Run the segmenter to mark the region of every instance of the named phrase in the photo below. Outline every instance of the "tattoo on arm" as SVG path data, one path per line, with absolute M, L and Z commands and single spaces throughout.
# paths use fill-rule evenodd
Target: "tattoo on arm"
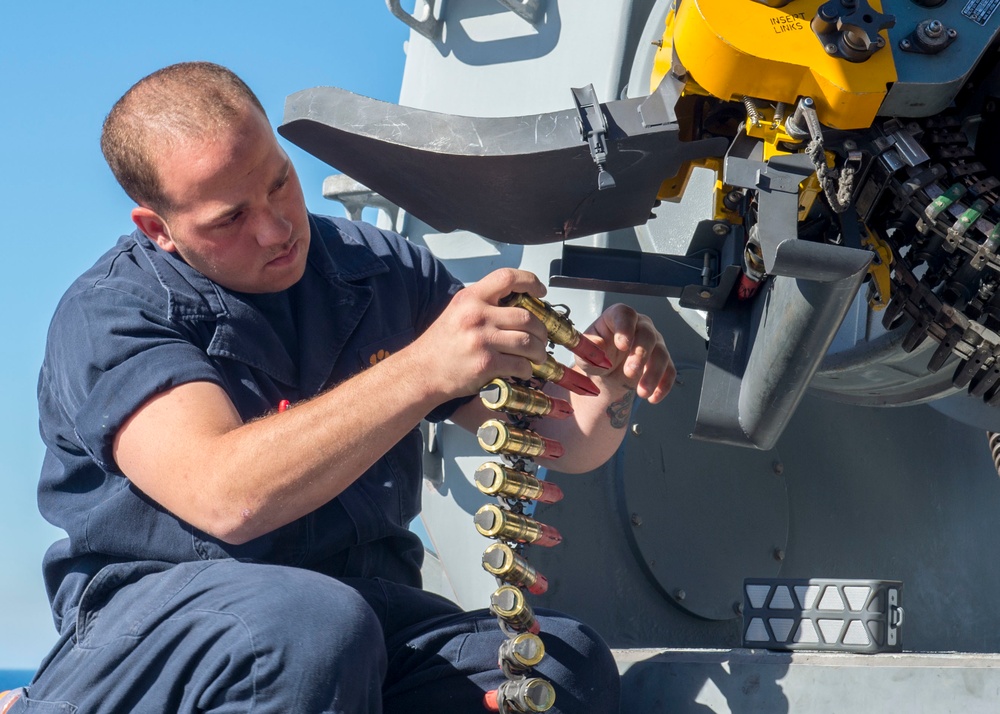
M 618 429 L 624 428 L 628 423 L 631 410 L 635 395 L 634 390 L 629 390 L 618 400 L 612 403 L 607 407 L 606 412 L 610 420 L 612 427 Z

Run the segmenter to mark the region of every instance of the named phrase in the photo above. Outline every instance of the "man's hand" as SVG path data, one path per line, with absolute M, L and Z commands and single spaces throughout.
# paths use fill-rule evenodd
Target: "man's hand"
M 558 459 L 540 463 L 563 472 L 576 473 L 592 470 L 605 462 L 621 444 L 629 418 L 635 393 L 653 403 L 661 401 L 672 387 L 677 372 L 662 337 L 649 318 L 621 303 L 608 308 L 584 333 L 607 354 L 612 367 L 605 369 L 597 368 L 581 359 L 577 359 L 577 369 L 591 375 L 601 390 L 597 396 L 584 396 L 570 393 L 558 386 L 547 385 L 546 390 L 559 397 L 569 399 L 574 409 L 574 414 L 566 420 L 540 419 L 531 427 L 545 436 L 556 439 L 566 448 L 566 454 Z M 474 432 L 477 426 L 493 415 L 476 399 L 457 409 L 452 417 L 453 421 Z M 514 308 L 501 308 L 516 313 L 528 314 L 526 310 Z M 542 341 L 548 337 L 543 334 L 538 339 Z M 502 377 L 510 374 L 497 373 Z
M 429 389 L 447 399 L 476 393 L 485 384 L 496 377 L 514 377 L 525 379 L 531 378 L 530 362 L 541 363 L 546 359 L 547 335 L 543 324 L 525 310 L 498 306 L 500 299 L 513 292 L 522 292 L 541 298 L 547 290 L 534 274 L 523 270 L 501 269 L 489 274 L 473 285 L 459 291 L 441 315 L 408 349 L 421 355 L 421 377 Z
M 676 369 L 661 335 L 647 316 L 638 313 L 632 308 L 621 303 L 610 306 L 584 333 L 603 349 L 612 364 L 611 368 L 604 370 L 596 368 L 582 360 L 577 359 L 577 367 L 590 375 L 600 377 L 607 383 L 616 383 L 654 404 L 660 402 L 672 388 L 676 375 Z

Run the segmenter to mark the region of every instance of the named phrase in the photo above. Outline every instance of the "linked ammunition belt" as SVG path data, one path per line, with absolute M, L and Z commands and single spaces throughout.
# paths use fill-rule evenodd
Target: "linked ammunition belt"
M 929 337 L 939 343 L 927 366 L 932 371 L 938 371 L 953 353 L 960 361 L 952 379 L 954 386 L 965 389 L 992 405 L 1000 405 L 1000 264 L 1000 183 L 976 157 L 957 117 L 938 116 L 913 127 L 932 162 L 888 177 L 887 187 L 895 196 L 901 219 L 885 234 L 893 253 L 892 298 L 882 318 L 886 329 L 898 327 L 908 319 L 913 321 L 902 342 L 903 350 L 913 351 Z
M 532 671 L 545 657 L 544 641 L 539 637 L 540 625 L 526 596 L 545 593 L 549 581 L 528 562 L 525 553 L 527 545 L 551 547 L 562 541 L 557 529 L 533 519 L 525 510 L 534 502 L 555 503 L 564 496 L 558 486 L 538 478 L 534 458 L 557 458 L 563 454 L 563 445 L 530 429 L 537 418 L 565 418 L 573 412 L 568 402 L 543 393 L 542 388 L 549 379 L 580 393 L 596 393 L 596 387 L 581 375 L 558 364 L 550 357 L 546 364 L 535 366 L 532 380 L 497 379 L 484 386 L 479 395 L 485 406 L 506 418 L 490 419 L 479 428 L 477 436 L 482 448 L 500 460 L 484 463 L 475 473 L 475 484 L 483 494 L 497 498 L 497 503 L 484 505 L 473 517 L 477 532 L 494 541 L 482 554 L 482 567 L 496 578 L 498 587 L 490 599 L 490 608 L 507 638 L 498 650 L 498 665 L 507 679 L 500 687 L 485 694 L 484 705 L 488 710 L 506 714 L 549 711 L 556 699 L 552 684 Z M 575 350 L 595 348 L 575 330 L 566 314 L 537 299 L 519 294 L 508 296 L 501 304 L 528 309 L 545 323 L 550 340 Z

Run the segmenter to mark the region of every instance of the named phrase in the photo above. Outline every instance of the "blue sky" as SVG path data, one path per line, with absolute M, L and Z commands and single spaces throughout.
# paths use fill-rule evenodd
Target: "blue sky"
M 285 95 L 316 85 L 333 85 L 392 102 L 398 99 L 408 29 L 391 15 L 382 0 L 290 0 L 280 5 L 250 0 L 73 3 L 72 2 L 5 2 L 0 10 L 0 236 L 4 255 L 0 265 L 0 485 L 0 668 L 35 668 L 55 638 L 40 575 L 40 561 L 46 547 L 60 535 L 37 514 L 35 488 L 43 451 L 38 435 L 35 387 L 48 322 L 59 297 L 71 281 L 132 226 L 127 216 L 132 204 L 115 183 L 99 151 L 100 124 L 111 105 L 132 83 L 161 66 L 184 60 L 210 60 L 232 67 L 258 94 L 274 126 L 280 122 Z M 339 215 L 343 211 L 320 196 L 321 182 L 331 169 L 293 147 L 286 147 L 298 169 L 310 209 Z

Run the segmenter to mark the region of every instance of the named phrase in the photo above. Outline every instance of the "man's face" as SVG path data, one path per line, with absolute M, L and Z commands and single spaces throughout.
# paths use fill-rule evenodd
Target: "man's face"
M 164 249 L 179 254 L 188 264 L 221 286 L 241 292 L 262 293 L 282 291 L 297 282 L 304 273 L 310 239 L 309 224 L 301 187 L 289 159 L 278 144 L 265 117 L 255 108 L 247 108 L 242 119 L 217 135 L 179 140 L 162 149 L 158 168 L 162 190 L 171 207 L 161 216 L 142 206 L 133 211 L 133 221 Z M 161 229 L 140 222 L 144 210 L 160 219 Z

